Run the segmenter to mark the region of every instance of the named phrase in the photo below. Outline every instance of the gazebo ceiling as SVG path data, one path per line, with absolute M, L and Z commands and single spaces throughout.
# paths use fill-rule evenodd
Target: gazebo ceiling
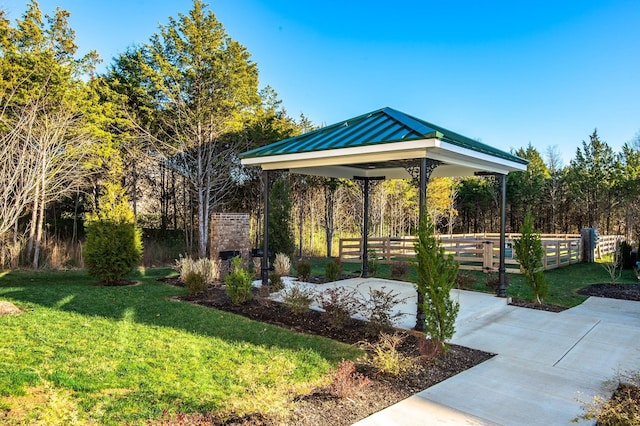
M 384 108 L 376 111 L 243 153 L 240 157 L 243 165 L 259 166 L 264 170 L 287 169 L 294 173 L 342 178 L 365 177 L 384 177 L 388 179 L 407 179 L 412 178 L 406 168 L 413 166 L 413 159 L 428 158 L 439 161 L 440 165 L 433 171 L 432 177 L 447 176 L 466 176 L 482 173 L 506 174 L 512 171 L 526 170 L 527 160 L 505 152 L 390 108 Z

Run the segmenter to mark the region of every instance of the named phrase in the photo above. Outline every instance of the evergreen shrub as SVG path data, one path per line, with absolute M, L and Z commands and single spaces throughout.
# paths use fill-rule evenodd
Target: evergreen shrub
M 253 280 L 252 274 L 247 269 L 242 267 L 242 258 L 239 256 L 235 256 L 231 262 L 231 271 L 225 278 L 225 292 L 231 299 L 234 304 L 239 304 L 248 301 L 251 297 L 251 295 Z
M 124 279 L 135 267 L 139 262 L 142 256 L 142 237 L 141 230 L 136 226 L 133 212 L 130 210 L 125 192 L 119 184 L 107 183 L 99 200 L 99 209 L 97 213 L 88 215 L 85 225 L 86 235 L 86 241 L 84 249 L 84 261 L 86 269 L 90 275 L 108 284 L 114 284 Z

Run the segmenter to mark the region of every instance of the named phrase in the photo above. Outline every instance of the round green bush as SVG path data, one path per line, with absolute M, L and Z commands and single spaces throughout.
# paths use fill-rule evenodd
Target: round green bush
M 140 230 L 132 223 L 119 223 L 115 221 L 98 219 L 93 221 L 89 221 L 86 225 L 86 243 L 84 249 L 84 260 L 87 271 L 92 276 L 108 284 L 112 284 L 122 280 L 133 270 L 140 260 L 142 255 L 142 242 Z

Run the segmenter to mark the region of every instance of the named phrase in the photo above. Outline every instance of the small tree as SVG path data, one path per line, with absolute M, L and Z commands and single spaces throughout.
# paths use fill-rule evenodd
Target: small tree
M 425 332 L 439 345 L 442 350 L 446 351 L 448 347 L 445 342 L 453 337 L 455 329 L 455 321 L 459 311 L 459 303 L 451 298 L 450 292 L 455 286 L 459 266 L 451 255 L 445 255 L 444 247 L 440 246 L 435 236 L 434 225 L 429 215 L 425 214 L 419 228 L 418 240 L 415 245 L 416 258 L 414 262 L 418 276 L 416 284 L 418 292 L 423 296 L 422 310 L 425 315 Z
M 513 245 L 523 274 L 526 282 L 533 291 L 537 303 L 540 305 L 548 293 L 549 287 L 544 277 L 542 268 L 543 248 L 541 241 L 540 234 L 535 231 L 534 226 L 534 219 L 531 212 L 526 212 L 521 230 L 521 238 L 514 240 Z
M 88 215 L 85 227 L 87 237 L 84 252 L 84 259 L 87 270 L 90 275 L 108 284 L 113 284 L 123 279 L 140 261 L 142 254 L 142 238 L 140 229 L 136 225 L 133 213 L 130 209 L 125 191 L 118 183 L 107 183 L 104 187 L 103 195 L 99 198 L 98 212 Z

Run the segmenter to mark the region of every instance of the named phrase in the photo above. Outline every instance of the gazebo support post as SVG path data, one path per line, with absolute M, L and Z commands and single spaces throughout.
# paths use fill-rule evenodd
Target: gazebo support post
M 268 249 L 269 243 L 268 239 L 269 221 L 269 203 L 270 181 L 270 172 L 267 170 L 263 170 L 262 177 L 263 185 L 264 215 L 264 225 L 263 227 L 264 231 L 262 260 L 261 263 L 261 272 L 262 286 L 268 287 L 269 283 L 269 266 Z
M 386 177 L 366 177 L 354 176 L 353 180 L 361 181 L 363 184 L 363 193 L 364 197 L 363 204 L 363 219 L 362 252 L 362 272 L 361 276 L 364 278 L 368 278 L 369 271 L 368 268 L 368 245 L 369 223 L 369 196 L 370 186 L 369 184 L 371 180 L 384 180 Z
M 368 278 L 368 244 L 369 222 L 369 178 L 362 178 L 363 184 L 364 199 L 363 214 L 363 235 L 362 242 L 363 240 L 362 255 L 362 278 Z
M 426 214 L 427 186 L 428 182 L 433 171 L 440 163 L 438 161 L 426 158 L 421 158 L 419 161 L 419 225 L 421 224 Z M 424 304 L 424 295 L 417 290 L 417 304 L 416 323 L 415 330 L 420 331 L 425 331 L 425 321 L 426 317 L 421 306 Z
M 500 188 L 500 198 L 501 202 L 500 207 L 500 239 L 499 262 L 499 288 L 497 294 L 498 297 L 506 297 L 506 286 L 507 288 L 506 277 L 505 252 L 505 246 L 506 240 L 505 236 L 506 232 L 506 175 L 502 174 L 498 174 L 497 177 Z

